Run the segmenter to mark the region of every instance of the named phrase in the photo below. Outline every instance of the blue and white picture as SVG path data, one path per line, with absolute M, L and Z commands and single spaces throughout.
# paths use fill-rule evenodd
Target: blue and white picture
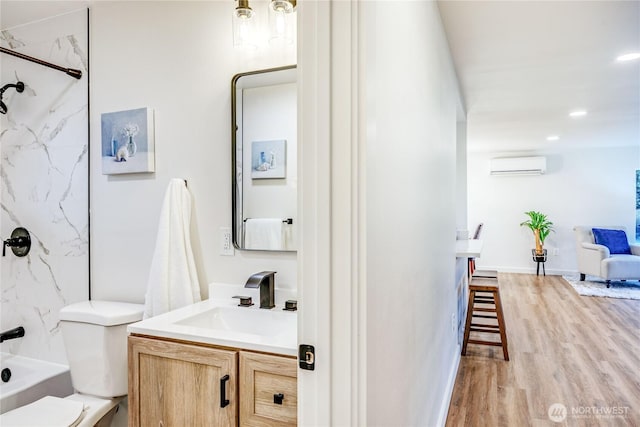
M 286 178 L 286 140 L 276 140 L 272 141 L 252 141 L 252 166 L 251 175 L 252 179 L 261 179 Z
M 640 242 L 640 170 L 637 170 L 636 173 L 636 234 L 636 241 Z
M 153 110 L 146 108 L 128 110 L 101 114 L 102 164 L 103 174 L 109 175 L 116 174 L 139 173 L 154 172 L 155 168 L 154 143 L 154 121 Z

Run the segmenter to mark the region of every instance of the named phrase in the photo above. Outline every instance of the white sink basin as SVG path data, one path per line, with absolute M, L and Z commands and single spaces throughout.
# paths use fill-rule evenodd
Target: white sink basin
M 271 309 L 261 309 L 256 306 L 248 307 L 237 307 L 237 300 L 225 299 L 210 299 L 132 324 L 127 327 L 128 333 L 168 338 L 201 343 L 293 356 L 297 355 L 297 312 L 282 311 L 282 306 Z
M 268 310 L 255 308 L 239 307 L 217 306 L 209 309 L 201 313 L 176 321 L 174 324 L 221 331 L 226 331 L 265 336 L 276 336 L 284 334 L 296 334 L 296 328 L 295 317 L 290 313 L 273 310 Z

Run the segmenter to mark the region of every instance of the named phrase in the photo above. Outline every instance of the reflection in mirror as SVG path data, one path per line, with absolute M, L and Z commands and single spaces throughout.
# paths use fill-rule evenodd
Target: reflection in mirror
M 232 209 L 233 243 L 236 248 L 247 250 L 291 251 L 297 250 L 297 111 L 296 66 L 278 68 L 237 74 L 232 81 Z

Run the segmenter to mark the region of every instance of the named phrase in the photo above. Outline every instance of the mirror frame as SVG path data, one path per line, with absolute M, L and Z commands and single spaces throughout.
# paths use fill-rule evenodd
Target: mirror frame
M 296 69 L 298 65 L 290 65 L 286 66 L 258 70 L 241 73 L 234 75 L 231 82 L 231 168 L 232 180 L 231 184 L 232 200 L 232 241 L 234 246 L 237 250 L 250 251 L 289 252 L 297 252 L 297 249 L 293 250 L 257 249 L 248 249 L 240 246 L 238 239 L 238 233 L 242 228 L 243 214 L 242 185 L 238 185 L 237 176 L 237 135 L 239 128 L 237 122 L 238 117 L 237 110 L 237 99 L 238 81 L 243 77 L 288 70 Z M 258 86 L 246 86 L 249 87 L 260 87 Z

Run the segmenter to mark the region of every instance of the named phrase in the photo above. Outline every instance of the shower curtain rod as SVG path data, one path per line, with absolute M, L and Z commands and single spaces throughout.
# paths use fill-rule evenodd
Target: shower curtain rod
M 65 68 L 42 60 L 26 55 L 22 54 L 6 48 L 0 46 L 0 52 L 4 53 L 29 61 L 64 72 L 68 75 L 77 79 L 80 79 L 82 76 L 82 71 L 77 69 Z

